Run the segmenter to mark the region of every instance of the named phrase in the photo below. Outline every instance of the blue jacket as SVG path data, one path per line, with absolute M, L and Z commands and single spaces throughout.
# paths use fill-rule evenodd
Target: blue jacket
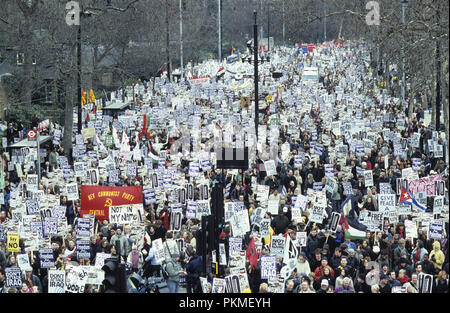
M 188 275 L 192 274 L 196 274 L 200 275 L 200 274 L 202 271 L 202 256 L 194 256 L 187 264 L 186 262 L 185 268 Z

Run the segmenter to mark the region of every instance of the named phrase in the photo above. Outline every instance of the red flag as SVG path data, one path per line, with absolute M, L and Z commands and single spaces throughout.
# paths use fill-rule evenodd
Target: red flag
M 399 201 L 401 203 L 406 201 L 410 201 L 411 200 L 411 196 L 407 191 L 403 185 L 401 188 L 401 193 Z
M 86 122 L 89 122 L 90 120 L 89 113 L 87 113 L 86 118 Z
M 248 247 L 246 251 L 246 256 L 249 261 L 252 268 L 257 265 L 258 257 L 256 252 L 256 248 L 254 238 L 251 238 Z

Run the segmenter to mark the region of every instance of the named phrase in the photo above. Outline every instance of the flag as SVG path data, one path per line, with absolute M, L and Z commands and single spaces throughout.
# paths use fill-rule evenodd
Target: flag
M 85 97 L 86 93 L 83 89 L 82 91 L 81 100 L 81 107 L 84 108 L 84 106 L 86 103 L 86 99 Z
M 355 212 L 354 213 L 353 203 L 352 198 L 353 200 L 353 195 L 348 195 L 345 201 L 341 205 L 341 209 L 342 215 L 339 223 L 342 227 L 345 233 L 345 238 L 349 238 L 353 240 L 362 240 L 366 239 L 366 232 L 361 229 L 365 229 L 368 227 L 365 227 L 361 224 L 351 220 L 350 223 L 346 216 L 354 216 Z
M 104 153 L 108 153 L 108 151 L 96 133 L 96 140 L 98 148 L 99 151 Z
M 399 202 L 403 204 L 413 205 L 413 204 L 424 211 L 426 211 L 426 207 L 423 206 L 419 203 L 417 201 L 413 196 L 411 192 L 403 186 L 402 185 L 401 193 L 400 197 Z
M 88 111 L 86 117 L 86 122 L 89 122 L 90 121 L 90 117 Z
M 246 256 L 249 261 L 249 262 L 253 269 L 257 264 L 258 260 L 258 256 L 256 250 L 255 241 L 252 237 L 247 248 L 246 252 Z
M 236 50 L 234 46 L 232 46 L 231 54 L 234 54 Z

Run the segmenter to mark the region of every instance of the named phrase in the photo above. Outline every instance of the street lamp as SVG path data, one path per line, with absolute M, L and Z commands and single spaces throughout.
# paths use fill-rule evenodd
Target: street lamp
M 406 95 L 405 96 L 406 91 L 405 82 L 406 84 L 405 65 L 405 59 L 404 44 L 402 44 L 402 53 L 401 51 L 402 57 L 402 80 L 401 93 L 402 101 L 403 105 L 404 105 L 406 101 L 405 99 Z M 405 12 L 406 8 L 408 5 L 408 0 L 402 0 L 401 5 L 402 3 L 402 24 L 405 25 Z

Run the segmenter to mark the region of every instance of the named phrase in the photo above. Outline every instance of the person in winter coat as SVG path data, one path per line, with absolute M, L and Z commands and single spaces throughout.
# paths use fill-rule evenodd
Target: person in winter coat
M 424 247 L 424 245 L 422 241 L 420 240 L 418 240 L 417 245 L 413 250 L 411 253 L 411 261 L 415 264 L 418 262 L 422 262 L 425 254 L 428 254 L 428 252 Z
M 110 244 L 115 247 L 117 241 L 118 242 L 120 243 L 120 247 L 119 251 L 117 251 L 118 256 L 119 254 L 126 262 L 126 257 L 128 256 L 129 244 L 128 238 L 124 235 L 122 233 L 122 228 L 118 227 L 115 234 L 111 237 Z
M 176 242 L 173 238 L 173 233 L 170 231 L 166 233 L 166 239 L 163 245 L 164 246 L 165 258 L 166 262 L 171 258 L 173 258 L 173 256 L 175 253 L 179 255 L 180 253 L 178 246 Z
M 278 215 L 272 219 L 271 226 L 273 228 L 276 235 L 280 234 L 284 234 L 286 231 L 286 229 L 290 223 L 289 219 L 287 218 L 283 209 L 280 209 Z
M 178 293 L 179 286 L 180 280 L 180 274 L 185 274 L 187 273 L 182 270 L 181 264 L 179 262 L 180 255 L 176 252 L 172 254 L 172 258 L 171 258 L 167 261 L 166 270 L 168 274 L 167 284 L 170 293 Z
M 407 258 L 410 258 L 410 256 L 406 248 L 406 242 L 404 239 L 400 239 L 399 241 L 399 245 L 394 249 L 393 256 L 394 260 L 394 264 L 397 264 L 401 257 L 402 253 L 406 252 Z
M 443 252 L 441 251 L 441 247 L 440 242 L 436 241 L 433 244 L 433 249 L 429 255 L 429 257 L 435 268 L 435 269 L 440 271 L 442 268 L 443 264 L 445 260 L 445 256 Z
M 440 271 L 438 274 L 433 286 L 432 293 L 448 293 L 449 281 L 448 283 L 447 273 L 444 271 Z
M 308 235 L 307 240 L 307 244 L 306 248 L 307 248 L 308 257 L 311 259 L 313 256 L 314 251 L 319 247 L 320 242 L 318 237 L 317 236 L 317 231 L 316 229 L 312 229 L 310 234 Z
M 423 260 L 423 262 L 417 264 L 419 265 L 416 266 L 420 265 L 422 266 L 422 270 L 424 273 L 434 275 L 435 271 L 436 272 L 435 268 L 433 264 L 429 259 L 429 254 L 425 254 Z
M 201 292 L 200 277 L 202 270 L 202 256 L 197 255 L 194 248 L 189 244 L 186 249 L 186 253 L 189 258 L 185 260 L 186 278 L 186 293 L 197 293 Z
M 127 259 L 127 263 L 131 265 L 131 267 L 132 271 L 136 273 L 141 267 L 142 269 L 143 261 L 144 261 L 142 253 L 139 251 L 138 250 L 136 245 L 132 245 L 132 247 L 131 251 L 128 255 Z
M 316 281 L 320 279 L 324 274 L 324 268 L 328 266 L 329 267 L 327 258 L 325 257 L 323 257 L 321 263 L 321 264 L 314 272 Z M 334 270 L 330 268 L 330 271 L 333 276 L 335 275 L 334 272 Z
M 301 252 L 298 257 L 298 261 L 296 265 L 297 274 L 302 276 L 305 275 L 309 275 L 310 271 L 311 272 L 309 263 L 304 252 Z
M 155 249 L 153 244 L 152 244 L 150 249 L 149 249 L 147 257 L 145 258 L 145 262 L 149 262 L 145 267 L 143 276 L 146 277 L 153 276 L 155 273 L 157 277 L 161 277 L 160 276 L 161 263 L 156 260 L 155 253 Z

